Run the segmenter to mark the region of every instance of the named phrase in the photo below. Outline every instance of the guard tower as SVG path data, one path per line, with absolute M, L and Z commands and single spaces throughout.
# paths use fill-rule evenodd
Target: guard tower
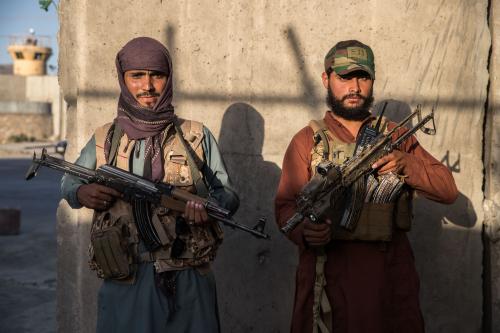
M 52 49 L 49 47 L 50 43 L 50 36 L 35 36 L 34 30 L 30 29 L 30 34 L 22 36 L 10 36 L 8 51 L 13 60 L 13 74 L 26 76 L 35 75 L 46 75 L 47 60 L 52 55 Z

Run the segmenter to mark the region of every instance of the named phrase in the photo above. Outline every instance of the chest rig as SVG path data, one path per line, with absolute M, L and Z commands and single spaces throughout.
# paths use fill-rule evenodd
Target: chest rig
M 118 200 L 106 211 L 100 213 L 95 210 L 91 230 L 91 243 L 89 248 L 90 268 L 97 271 L 98 278 L 115 279 L 127 283 L 133 283 L 138 262 L 153 262 L 157 273 L 184 269 L 190 267 L 202 269 L 208 268 L 210 262 L 214 260 L 217 249 L 223 238 L 222 228 L 216 223 L 209 223 L 205 225 L 190 225 L 182 221 L 181 214 L 162 207 L 148 207 L 139 214 L 149 214 L 149 219 L 153 225 L 161 245 L 150 251 L 144 250 L 144 241 L 134 217 L 134 210 L 129 202 Z M 162 151 L 164 159 L 164 177 L 163 181 L 190 192 L 205 196 L 207 192 L 201 172 L 204 162 L 204 155 L 202 146 L 203 134 L 203 127 L 201 123 L 177 118 L 175 125 L 169 126 L 166 130 L 162 144 Z M 105 163 L 104 144 L 109 132 L 111 139 L 110 160 L 112 164 L 122 169 L 130 171 L 136 143 L 125 135 L 115 135 L 117 129 L 110 123 L 99 128 L 95 131 L 97 168 Z M 184 246 L 179 248 L 179 242 Z
M 403 178 L 392 173 L 380 176 L 370 175 L 364 179 L 364 185 L 359 189 L 354 185 L 342 200 L 329 209 L 328 215 L 333 223 L 332 229 L 333 239 L 344 240 L 383 241 L 391 241 L 394 228 L 406 231 L 410 230 L 411 224 L 411 201 L 410 192 L 405 190 Z M 355 154 L 358 149 L 363 146 L 366 142 L 350 143 L 345 143 L 334 136 L 323 120 L 311 120 L 309 124 L 313 131 L 314 145 L 310 152 L 311 156 L 310 170 L 313 177 L 316 172 L 316 168 L 322 161 L 329 160 L 339 166 Z M 375 127 L 377 132 L 367 134 L 361 141 L 380 132 L 387 133 L 387 121 L 384 116 L 366 125 L 365 131 L 372 131 Z M 352 232 L 339 227 L 340 219 L 352 218 L 358 220 L 356 229 Z

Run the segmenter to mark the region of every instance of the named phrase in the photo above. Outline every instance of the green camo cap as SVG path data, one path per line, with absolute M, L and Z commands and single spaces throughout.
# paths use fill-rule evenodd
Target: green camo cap
M 370 47 L 356 40 L 349 40 L 347 41 L 342 41 L 338 43 L 332 48 L 330 50 L 325 57 L 324 66 L 325 64 L 325 72 L 330 68 L 338 75 L 344 75 L 359 70 L 367 72 L 374 81 L 375 77 L 375 72 L 374 55 Z

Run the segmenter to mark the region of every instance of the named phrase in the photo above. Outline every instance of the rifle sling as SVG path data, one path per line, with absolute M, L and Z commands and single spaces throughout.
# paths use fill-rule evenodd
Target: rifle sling
M 381 112 L 378 117 L 378 119 L 375 128 L 376 132 L 378 133 L 380 132 L 380 128 L 383 118 L 383 116 L 385 112 L 388 102 L 386 101 L 385 101 Z
M 109 156 L 109 160 L 108 164 L 111 165 L 116 166 L 117 154 L 118 156 L 117 152 L 120 142 L 121 138 L 123 134 L 124 133 L 122 129 L 117 123 L 113 123 L 108 131 L 112 131 L 111 147 L 110 149 Z

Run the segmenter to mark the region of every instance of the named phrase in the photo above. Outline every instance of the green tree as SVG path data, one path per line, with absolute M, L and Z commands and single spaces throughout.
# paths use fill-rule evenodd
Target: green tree
M 48 11 L 49 8 L 52 3 L 56 8 L 57 11 L 57 3 L 53 0 L 39 0 L 38 2 L 40 6 L 40 8 L 46 11 Z

